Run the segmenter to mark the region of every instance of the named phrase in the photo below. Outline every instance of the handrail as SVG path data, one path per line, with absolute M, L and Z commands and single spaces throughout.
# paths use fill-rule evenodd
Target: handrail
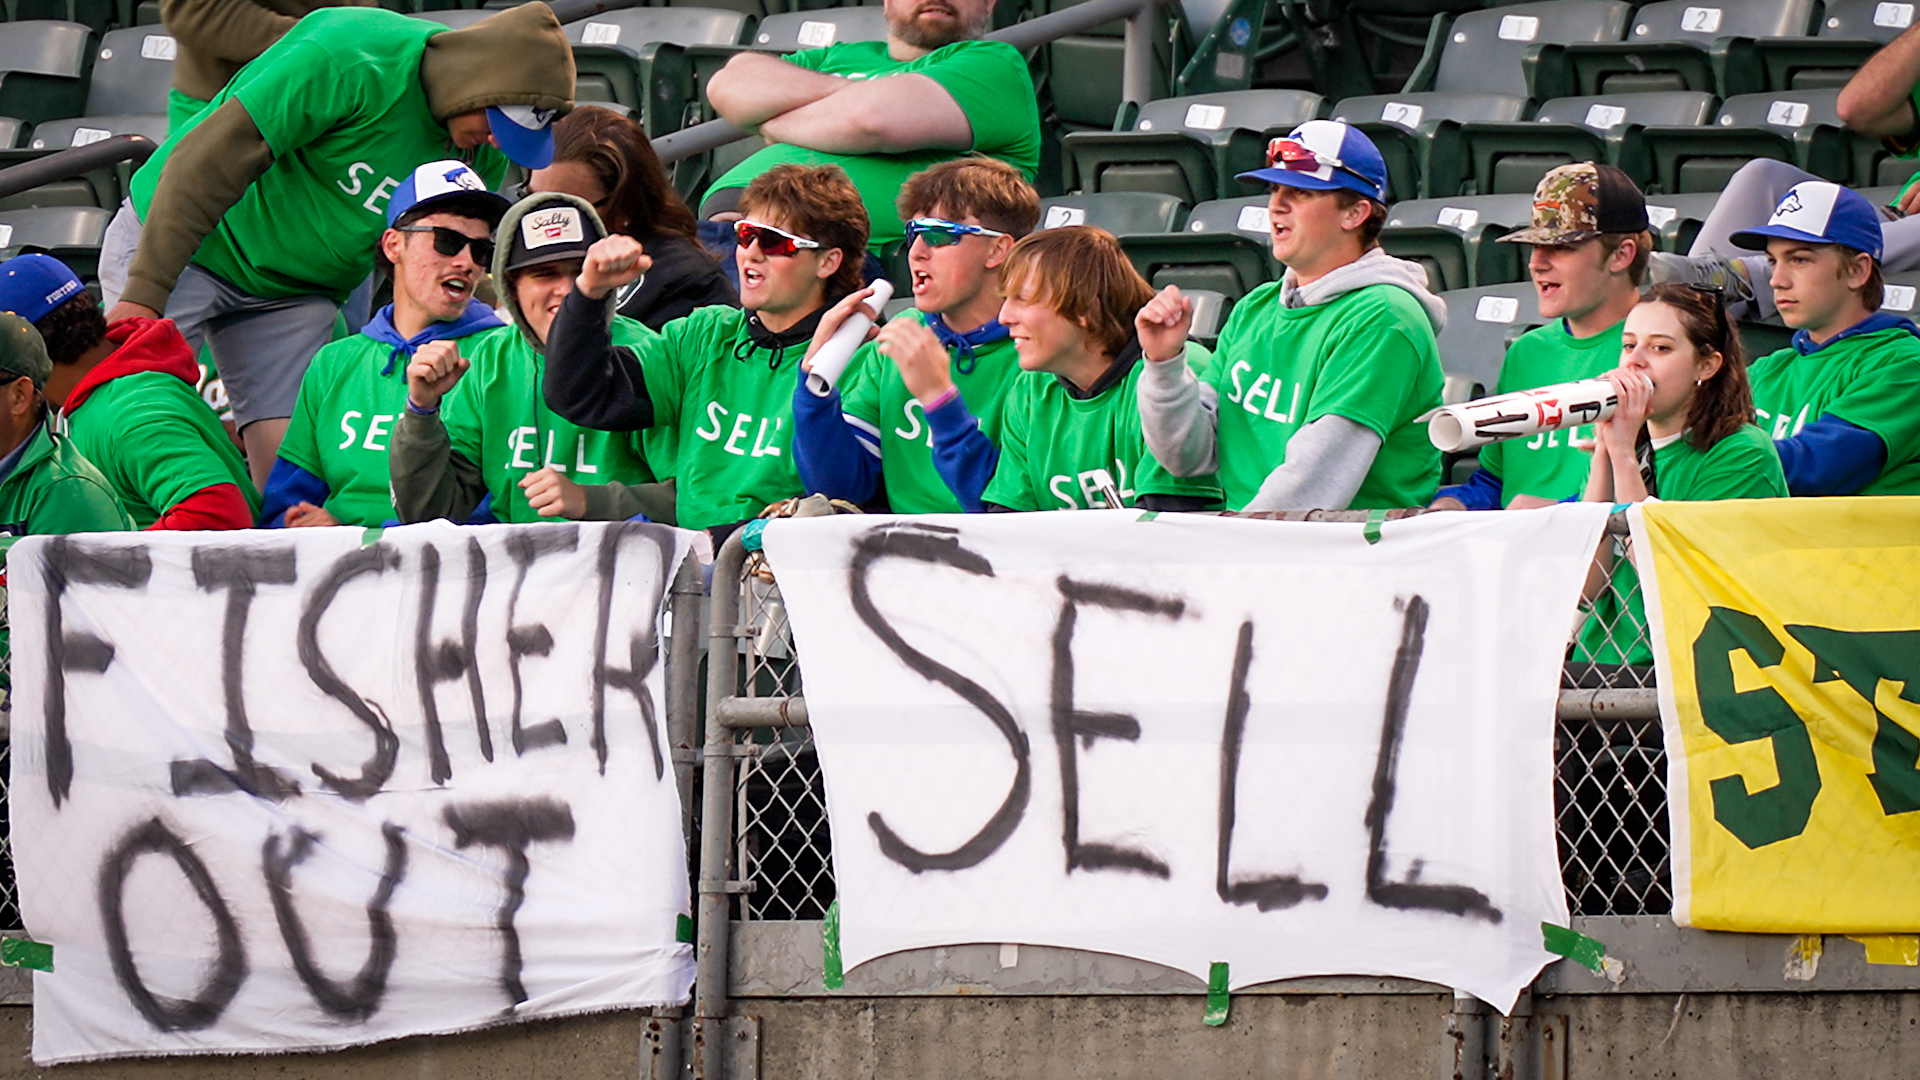
M 1153 52 L 1150 15 L 1154 9 L 1169 0 L 1089 0 L 1053 13 L 1014 24 L 986 36 L 986 40 L 1005 42 L 1024 52 L 1067 35 L 1083 32 L 1123 17 L 1127 19 L 1122 87 L 1123 99 L 1142 104 L 1151 97 Z M 652 146 L 663 163 L 672 163 L 748 137 L 747 133 L 724 119 L 715 119 L 674 132 L 653 141 Z M 600 0 L 560 0 L 564 3 L 596 2 Z
M 68 179 L 96 169 L 126 161 L 144 163 L 158 147 L 154 142 L 142 135 L 129 134 L 112 137 L 82 146 L 63 150 L 0 170 L 0 198 L 8 197 L 46 184 Z
M 645 0 L 552 0 L 549 6 L 562 25 L 608 11 L 641 6 Z

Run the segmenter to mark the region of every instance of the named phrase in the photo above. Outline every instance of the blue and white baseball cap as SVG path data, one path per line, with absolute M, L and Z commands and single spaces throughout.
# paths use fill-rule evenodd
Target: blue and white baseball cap
M 1239 174 L 1239 179 L 1314 190 L 1348 189 L 1384 203 L 1387 168 L 1379 151 L 1364 133 L 1340 121 L 1311 119 L 1284 137 L 1271 140 L 1267 150 L 1267 167 Z
M 83 290 L 83 284 L 70 268 L 50 255 L 29 252 L 0 263 L 0 311 L 10 311 L 35 324 Z
M 491 132 L 500 149 L 515 163 L 529 169 L 544 168 L 551 164 L 553 153 L 552 123 L 559 115 L 558 110 L 524 105 L 489 106 L 486 111 Z
M 1765 250 L 1769 238 L 1782 238 L 1822 244 L 1836 244 L 1868 253 L 1878 262 L 1883 258 L 1883 237 L 1878 212 L 1867 198 L 1842 185 L 1823 181 L 1806 181 L 1793 186 L 1781 200 L 1764 227 L 1732 233 L 1730 241 L 1743 249 Z
M 394 191 L 387 204 L 386 221 L 390 228 L 404 215 L 414 210 L 455 209 L 464 210 L 495 228 L 511 203 L 505 197 L 490 191 L 476 172 L 463 162 L 449 159 L 427 163 L 416 168 Z

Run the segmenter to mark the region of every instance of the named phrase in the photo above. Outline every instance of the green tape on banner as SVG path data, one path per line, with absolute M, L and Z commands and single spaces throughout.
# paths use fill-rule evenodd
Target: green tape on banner
M 692 918 L 685 914 L 677 915 L 676 926 L 676 941 L 684 943 L 691 943 L 695 940 L 694 925 Z
M 0 938 L 0 964 L 12 967 L 20 967 L 49 972 L 53 971 L 53 946 L 23 938 Z
M 740 534 L 743 547 L 748 551 L 758 551 L 762 549 L 763 537 L 767 524 L 766 519 L 756 519 L 749 522 L 740 530 Z
M 1602 971 L 1605 948 L 1601 942 L 1571 929 L 1548 923 L 1542 921 L 1543 946 L 1547 951 L 1566 958 L 1597 972 Z
M 1210 1026 L 1222 1026 L 1227 1022 L 1230 1010 L 1229 981 L 1229 965 L 1225 962 L 1213 962 L 1210 968 L 1206 1008 L 1203 1017 L 1203 1024 Z
M 829 990 L 841 989 L 844 984 L 840 942 L 840 908 L 837 899 L 830 904 L 827 911 L 824 928 L 823 965 L 823 984 Z
M 361 540 L 361 548 L 368 548 L 379 542 L 383 536 L 384 528 L 379 526 L 365 528 Z
M 1136 520 L 1139 522 L 1148 522 L 1156 519 L 1159 515 L 1159 511 L 1144 511 Z
M 1369 510 L 1367 519 L 1363 529 L 1363 536 L 1370 545 L 1378 543 L 1382 537 L 1382 524 L 1386 519 L 1386 511 L 1381 509 Z

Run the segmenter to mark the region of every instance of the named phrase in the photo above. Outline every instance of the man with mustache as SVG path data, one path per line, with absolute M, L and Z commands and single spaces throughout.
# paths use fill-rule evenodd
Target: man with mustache
M 1007 43 L 979 41 L 990 22 L 992 0 L 885 0 L 889 32 L 885 42 L 846 42 L 780 57 L 742 52 L 709 80 L 708 99 L 723 118 L 771 143 L 714 181 L 701 208 L 703 218 L 736 219 L 740 193 L 756 177 L 779 164 L 840 165 L 860 190 L 873 226 L 868 249 L 875 253 L 905 235 L 892 203 L 909 176 L 968 150 L 1006 160 L 1033 182 L 1039 165 L 1040 141 L 1036 98 L 1024 57 Z

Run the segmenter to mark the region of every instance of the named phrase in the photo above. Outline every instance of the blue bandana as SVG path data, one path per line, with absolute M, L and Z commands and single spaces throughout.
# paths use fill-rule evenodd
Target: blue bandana
M 971 374 L 975 366 L 975 349 L 1005 339 L 1010 336 L 1010 331 L 996 320 L 991 320 L 973 330 L 962 333 L 951 330 L 938 313 L 927 313 L 924 317 L 926 325 L 931 329 L 942 345 L 954 352 L 956 370 L 963 375 Z
M 383 306 L 360 332 L 364 335 L 394 347 L 380 375 L 385 376 L 391 374 L 396 363 L 403 357 L 410 358 L 417 348 L 431 341 L 460 338 L 480 331 L 505 325 L 486 304 L 470 299 L 468 306 L 456 319 L 446 322 L 435 322 L 411 339 L 401 337 L 392 324 L 393 305 Z

